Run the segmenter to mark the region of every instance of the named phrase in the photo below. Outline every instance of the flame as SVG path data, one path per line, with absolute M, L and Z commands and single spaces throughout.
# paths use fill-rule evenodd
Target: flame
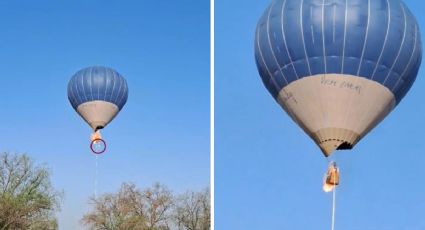
M 99 130 L 95 131 L 92 135 L 91 133 L 90 140 L 93 141 L 97 139 L 102 139 L 102 138 L 101 134 Z
M 324 174 L 323 187 L 324 192 L 332 192 L 336 187 L 339 183 L 339 171 L 335 163 L 333 162 L 331 162 L 325 175 Z
M 328 193 L 333 191 L 336 186 L 331 184 L 329 184 L 325 182 L 323 185 L 323 188 L 324 192 Z

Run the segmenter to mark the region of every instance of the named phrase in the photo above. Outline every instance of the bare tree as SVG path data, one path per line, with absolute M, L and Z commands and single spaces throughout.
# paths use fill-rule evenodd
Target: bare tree
M 170 212 L 173 205 L 173 196 L 170 190 L 164 186 L 156 182 L 152 188 L 148 188 L 143 191 L 143 200 L 145 204 L 146 208 L 146 214 L 148 222 L 148 226 L 147 230 L 166 230 L 170 229 L 168 221 L 170 216 Z
M 59 209 L 61 194 L 54 190 L 50 182 L 50 176 L 46 167 L 35 165 L 33 161 L 26 155 L 22 155 L 6 153 L 0 154 L 0 230 L 19 229 L 57 229 L 57 221 L 53 213 Z
M 143 206 L 141 204 L 142 195 L 140 191 L 136 189 L 134 185 L 124 183 L 117 194 L 113 194 L 111 193 L 103 195 L 98 198 L 91 198 L 95 210 L 85 215 L 82 220 L 83 224 L 91 226 L 92 229 L 107 230 L 142 229 L 146 229 L 146 218 L 144 214 Z
M 202 192 L 187 192 L 179 197 L 177 199 L 174 213 L 174 217 L 179 230 L 210 230 L 210 194 L 209 189 L 206 189 Z
M 130 184 L 124 183 L 117 194 L 106 194 L 98 198 L 91 199 L 94 206 L 94 210 L 83 217 L 82 223 L 95 229 L 110 230 L 128 230 L 132 229 L 137 230 L 166 230 L 170 229 L 168 225 L 169 213 L 172 206 L 173 197 L 170 191 L 164 186 L 156 183 L 152 188 L 148 188 L 143 191 L 138 190 L 134 184 Z

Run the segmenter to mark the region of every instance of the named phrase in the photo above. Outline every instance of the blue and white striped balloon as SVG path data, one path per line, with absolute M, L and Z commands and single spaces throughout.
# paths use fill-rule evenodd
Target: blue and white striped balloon
M 260 76 L 269 92 L 287 112 L 313 139 L 319 145 L 326 156 L 330 155 L 335 149 L 350 149 L 386 116 L 404 97 L 416 79 L 422 58 L 422 48 L 419 28 L 414 17 L 405 4 L 399 0 L 277 0 L 272 2 L 258 22 L 255 39 L 255 57 Z
M 116 71 L 110 68 L 97 66 L 82 69 L 73 75 L 68 85 L 68 99 L 73 107 L 94 130 L 100 129 L 104 127 L 113 119 L 126 103 L 128 96 L 128 88 L 126 80 Z

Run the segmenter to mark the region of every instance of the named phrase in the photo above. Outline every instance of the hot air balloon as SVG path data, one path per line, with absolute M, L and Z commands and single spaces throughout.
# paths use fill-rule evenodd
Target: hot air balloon
M 265 86 L 273 97 L 297 124 L 311 137 L 320 148 L 325 156 L 329 157 L 335 150 L 351 149 L 371 130 L 387 116 L 400 102 L 414 83 L 419 69 L 422 57 L 422 48 L 420 34 L 416 20 L 404 3 L 399 0 L 276 0 L 271 3 L 258 22 L 255 37 L 255 59 L 259 73 Z M 332 220 L 332 229 L 334 229 L 336 187 L 340 182 L 339 170 L 334 162 L 330 162 L 324 182 L 324 191 L 333 191 Z
M 330 156 L 335 150 L 350 149 L 393 110 L 400 102 L 414 83 L 422 58 L 422 50 L 420 34 L 416 20 L 404 3 L 399 0 L 276 0 L 271 3 L 258 22 L 255 38 L 255 58 L 259 73 L 265 86 L 273 97 L 289 115 L 318 145 L 326 157 Z
M 101 137 L 99 130 L 107 126 L 114 118 L 124 106 L 128 97 L 128 88 L 126 80 L 116 71 L 107 67 L 96 66 L 85 68 L 74 74 L 68 84 L 68 98 L 73 108 L 88 124 L 92 128 L 94 133 L 91 137 L 92 141 L 90 145 L 93 152 L 96 153 L 103 153 L 106 149 L 106 143 Z

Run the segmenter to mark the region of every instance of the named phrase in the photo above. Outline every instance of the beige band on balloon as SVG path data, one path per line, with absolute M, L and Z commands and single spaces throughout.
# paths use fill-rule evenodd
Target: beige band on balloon
M 352 147 L 375 126 L 386 117 L 395 106 L 395 98 L 392 92 L 384 86 L 372 80 L 357 76 L 337 74 L 322 74 L 303 78 L 293 82 L 282 89 L 279 93 L 278 102 L 291 117 L 319 146 L 324 154 L 328 157 L 336 149 L 344 149 Z
M 94 130 L 100 127 L 102 128 L 106 126 L 117 114 L 119 110 L 115 104 L 109 102 L 97 100 L 96 101 L 92 101 L 84 103 L 78 106 L 77 111 L 80 115 L 90 126 Z

